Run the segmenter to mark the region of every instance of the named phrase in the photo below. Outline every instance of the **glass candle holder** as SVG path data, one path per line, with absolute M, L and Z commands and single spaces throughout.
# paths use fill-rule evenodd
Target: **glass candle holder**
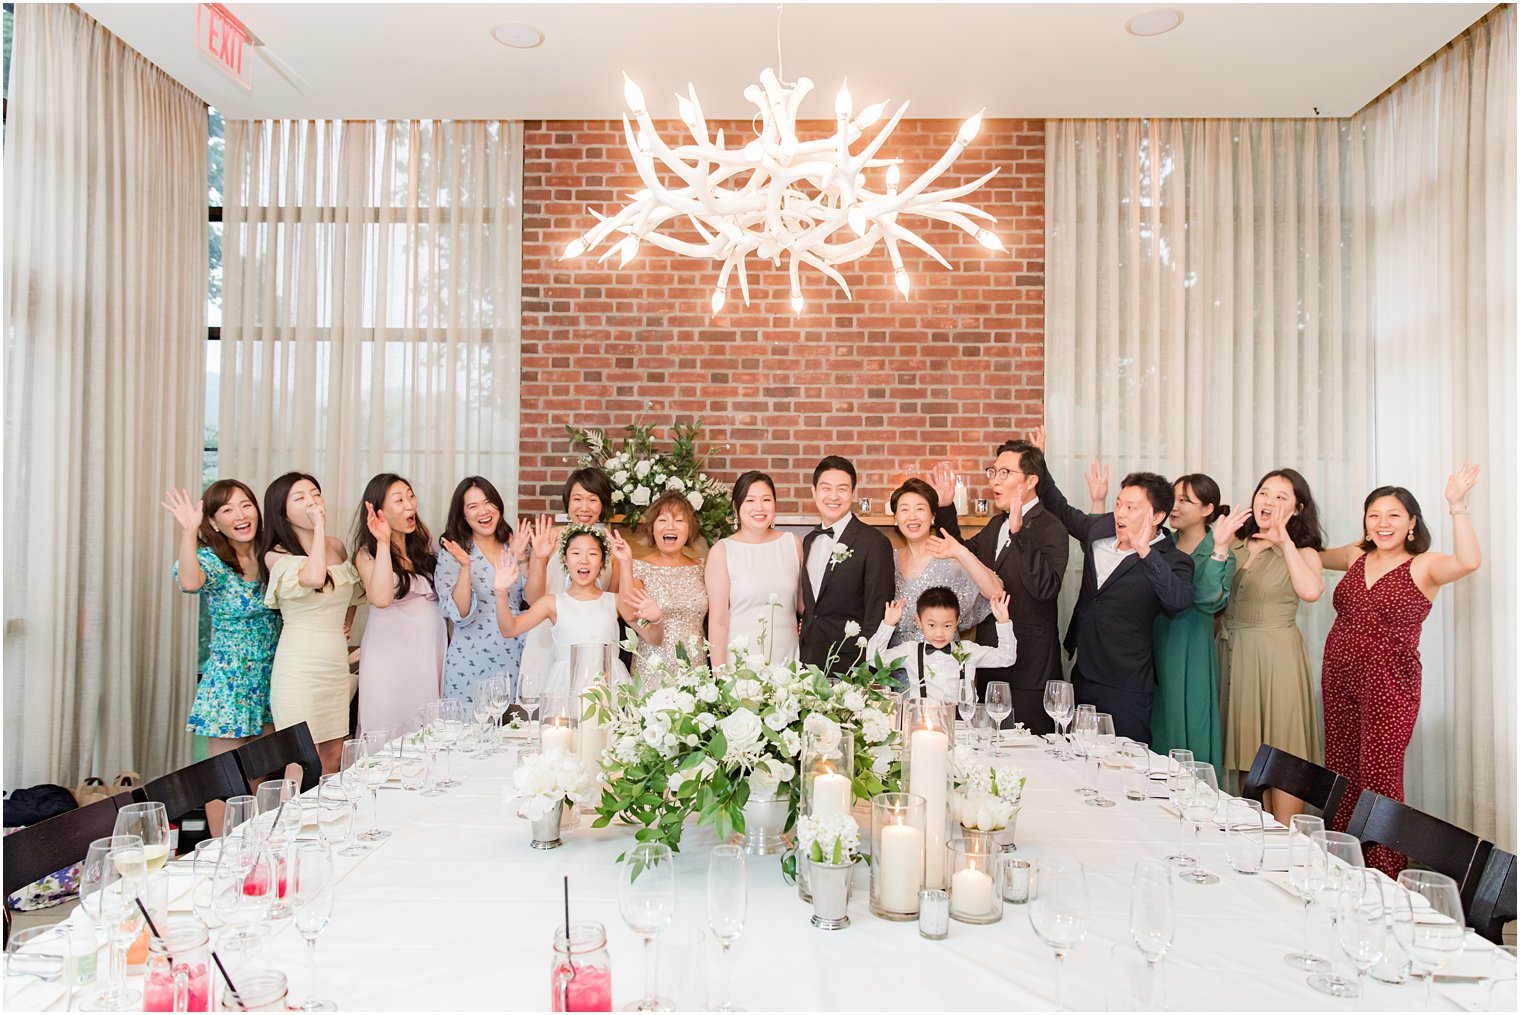
M 919 894 L 919 931 L 922 937 L 931 940 L 943 940 L 948 936 L 949 924 L 949 897 L 946 891 L 939 889 L 924 889 Z
M 950 911 L 952 919 L 971 924 L 989 924 L 1001 920 L 1003 899 L 1000 881 L 1003 875 L 1001 850 L 994 844 L 957 837 L 947 844 Z
M 922 796 L 910 793 L 881 793 L 872 798 L 870 889 L 870 908 L 873 914 L 886 920 L 903 921 L 914 919 L 919 913 L 919 894 L 924 885 L 926 836 L 924 824 L 925 802 Z
M 925 888 L 948 888 L 945 870 L 945 845 L 950 836 L 951 757 L 955 744 L 955 703 L 915 698 L 905 700 L 902 766 L 902 784 L 908 792 L 922 797 L 925 802 Z
M 818 818 L 848 815 L 853 808 L 854 739 L 849 729 L 841 729 L 837 733 L 804 731 L 801 759 L 799 813 Z
M 576 733 L 579 723 L 578 699 L 568 695 L 545 696 L 542 702 L 542 716 L 539 732 L 539 750 L 546 755 L 557 753 L 576 753 Z

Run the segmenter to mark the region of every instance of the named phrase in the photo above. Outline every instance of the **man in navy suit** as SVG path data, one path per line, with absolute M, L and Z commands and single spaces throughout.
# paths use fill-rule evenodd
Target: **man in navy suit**
M 1123 479 L 1114 512 L 1089 516 L 1068 503 L 1045 470 L 1036 487 L 1041 504 L 1081 543 L 1085 554 L 1082 585 L 1064 644 L 1075 656 L 1072 678 L 1077 703 L 1093 704 L 1099 712 L 1112 714 L 1117 735 L 1148 743 L 1151 739 L 1150 717 L 1156 681 L 1153 630 L 1157 615 L 1181 612 L 1194 601 L 1193 566 L 1190 556 L 1179 551 L 1162 525 L 1173 507 L 1174 487 L 1165 477 L 1149 472 L 1134 472 Z
M 847 670 L 864 654 L 856 645 L 856 638 L 874 633 L 881 622 L 887 603 L 895 598 L 895 578 L 891 543 L 886 536 L 852 514 L 856 473 L 852 464 L 840 456 L 828 456 L 818 463 L 813 474 L 813 490 L 821 524 L 803 539 L 803 608 L 799 655 L 803 663 L 816 665 L 835 677 Z M 847 624 L 856 624 L 853 635 L 847 633 Z

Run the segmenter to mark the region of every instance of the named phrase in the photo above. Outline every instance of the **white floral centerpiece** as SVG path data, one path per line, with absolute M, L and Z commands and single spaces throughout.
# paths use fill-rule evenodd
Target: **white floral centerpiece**
M 699 530 L 710 546 L 733 532 L 734 527 L 728 487 L 704 472 L 707 457 L 696 452 L 696 443 L 702 424 L 700 419 L 690 423 L 671 424 L 672 448 L 667 452 L 656 448 L 653 424 L 634 423 L 625 427 L 626 436 L 616 449 L 602 428 L 565 427 L 574 444 L 586 448 L 578 463 L 583 467 L 599 467 L 608 477 L 612 487 L 612 513 L 623 515 L 623 525 L 636 529 L 647 507 L 662 493 L 672 491 L 682 493 L 697 515 Z
M 837 815 L 815 818 L 809 815 L 801 815 L 797 823 L 797 844 L 798 854 L 807 858 L 810 862 L 836 865 L 855 862 L 861 858 L 859 847 L 859 827 L 854 818 L 848 815 Z
M 1009 827 L 1020 807 L 1026 777 L 1018 766 L 1008 761 L 976 755 L 968 746 L 960 745 L 953 750 L 951 811 L 963 827 L 973 831 L 997 832 Z
M 567 802 L 575 804 L 594 798 L 600 783 L 599 773 L 592 767 L 584 763 L 573 753 L 561 752 L 523 754 L 513 772 L 511 797 L 520 802 L 519 813 L 531 821 L 540 820 Z

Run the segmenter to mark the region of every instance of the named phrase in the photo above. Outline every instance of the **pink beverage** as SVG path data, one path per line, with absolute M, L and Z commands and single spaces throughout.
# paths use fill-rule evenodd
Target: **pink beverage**
M 175 980 L 169 970 L 161 966 L 155 968 L 143 985 L 143 1012 L 175 1012 Z M 196 965 L 187 970 L 188 1002 L 183 1011 L 194 1012 L 209 1012 L 209 979 L 206 965 Z
M 611 1012 L 611 993 L 610 970 L 602 966 L 594 966 L 577 962 L 572 974 L 569 964 L 562 964 L 555 969 L 550 1012 Z M 561 1007 L 561 991 L 558 986 L 561 977 L 568 978 L 566 1007 Z
M 550 984 L 550 1012 L 608 1012 L 612 1010 L 611 995 L 610 959 L 606 948 L 605 929 L 600 923 L 589 922 L 572 926 L 568 938 L 564 927 L 556 930 Z
M 165 936 L 151 940 L 143 989 L 143 1011 L 166 1012 L 178 1011 L 205 1012 L 209 1010 L 210 977 L 208 972 L 211 962 L 209 935 L 203 924 L 192 918 L 175 917 L 159 927 Z
M 244 883 L 243 890 L 245 895 L 254 896 L 266 894 L 269 890 L 268 873 L 268 866 L 260 862 L 249 874 Z M 277 898 L 281 899 L 285 898 L 287 889 L 287 881 L 284 857 L 280 856 L 274 861 L 277 872 Z

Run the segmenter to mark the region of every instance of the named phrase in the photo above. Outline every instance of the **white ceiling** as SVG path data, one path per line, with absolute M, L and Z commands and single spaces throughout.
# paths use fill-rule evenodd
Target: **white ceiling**
M 910 117 L 964 117 L 984 105 L 993 117 L 1290 117 L 1352 114 L 1491 9 L 1489 3 L 1245 4 L 1175 3 L 1185 22 L 1167 35 L 1140 39 L 1125 32 L 1125 22 L 1162 4 L 787 4 L 781 21 L 786 77 L 810 77 L 818 87 L 803 108 L 804 116 L 832 117 L 833 97 L 846 74 L 857 108 L 881 99 L 912 99 Z M 79 6 L 229 117 L 417 117 L 567 119 L 615 117 L 623 110 L 621 72 L 626 70 L 642 87 L 656 116 L 676 116 L 673 92 L 694 81 L 706 113 L 712 118 L 748 118 L 753 111 L 741 94 L 763 67 L 776 65 L 776 4 L 619 4 L 227 3 L 285 69 L 286 78 L 266 59 L 253 59 L 252 90 L 244 90 L 195 48 L 197 4 L 84 3 Z M 546 42 L 534 50 L 513 50 L 494 41 L 489 30 L 503 22 L 526 22 L 545 32 Z

